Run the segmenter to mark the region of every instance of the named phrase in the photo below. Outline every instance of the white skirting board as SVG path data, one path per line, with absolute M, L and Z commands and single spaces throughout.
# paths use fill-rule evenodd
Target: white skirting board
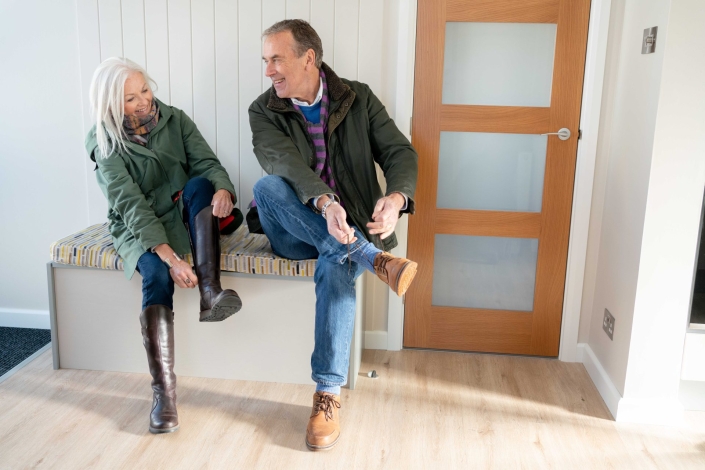
M 616 421 L 621 422 L 678 426 L 683 422 L 683 406 L 677 400 L 665 401 L 656 399 L 643 401 L 622 397 L 618 390 L 588 344 L 584 343 L 578 343 L 578 361 L 582 362 L 613 417 Z
M 608 408 L 612 416 L 616 418 L 619 404 L 622 397 L 605 370 L 588 344 L 579 342 L 577 351 L 578 361 L 582 362 Z
M 222 287 L 235 289 L 243 300 L 243 310 L 222 322 L 200 323 L 198 317 L 200 296 L 197 289 L 188 290 L 176 288 L 174 297 L 175 327 L 175 371 L 177 375 L 287 383 L 312 384 L 310 364 L 314 343 L 315 293 L 312 278 L 222 273 Z M 122 272 L 65 266 L 50 263 L 48 267 L 52 318 L 52 340 L 56 368 L 66 368 L 148 373 L 148 369 L 140 331 L 139 316 L 141 309 L 141 277 L 137 274 L 128 282 Z M 352 350 L 348 387 L 354 388 L 362 345 L 361 328 L 362 302 L 358 301 L 355 330 L 352 340 Z
M 37 329 L 50 329 L 50 318 L 49 311 L 43 310 L 30 310 L 22 309 L 0 308 L 0 327 L 30 328 Z
M 387 331 L 365 331 L 364 338 L 364 349 L 381 350 L 388 350 L 388 335 Z

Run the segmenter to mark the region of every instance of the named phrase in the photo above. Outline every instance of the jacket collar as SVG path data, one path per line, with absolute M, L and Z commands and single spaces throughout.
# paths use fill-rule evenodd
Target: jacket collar
M 350 88 L 337 75 L 324 61 L 321 68 L 326 76 L 329 97 L 332 102 L 340 100 Z M 293 107 L 289 99 L 279 98 L 272 85 L 270 89 L 270 95 L 267 108 L 275 110 L 283 111 Z

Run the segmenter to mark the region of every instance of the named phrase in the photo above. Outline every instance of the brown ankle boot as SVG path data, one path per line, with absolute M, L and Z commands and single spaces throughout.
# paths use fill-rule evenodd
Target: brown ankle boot
M 207 206 L 194 217 L 194 227 L 189 227 L 195 269 L 199 282 L 199 288 L 201 296 L 200 309 L 200 322 L 207 322 L 221 321 L 236 313 L 241 309 L 242 303 L 238 295 L 234 290 L 221 288 L 220 277 L 220 269 L 221 255 L 219 225 L 218 218 L 212 215 L 213 206 Z
M 176 378 L 173 371 L 174 363 L 174 345 L 173 312 L 164 305 L 153 305 L 148 307 L 140 314 L 140 321 L 142 328 L 143 343 L 147 352 L 150 373 L 152 377 L 153 401 L 149 429 L 150 433 L 170 433 L 179 429 L 179 424 L 176 406 Z
M 417 270 L 417 263 L 404 258 L 394 256 L 387 252 L 382 252 L 376 255 L 373 265 L 376 273 L 379 278 L 391 287 L 394 292 L 400 296 L 404 295 L 414 278 Z
M 313 407 L 306 431 L 306 444 L 309 449 L 313 451 L 327 450 L 336 445 L 340 435 L 340 427 L 338 410 L 341 406 L 340 401 L 340 397 L 326 392 L 316 392 L 313 396 Z

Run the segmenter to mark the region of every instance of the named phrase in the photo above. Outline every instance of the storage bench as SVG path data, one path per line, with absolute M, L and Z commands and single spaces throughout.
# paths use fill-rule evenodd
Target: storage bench
M 313 278 L 316 260 L 293 261 L 275 256 L 265 235 L 249 234 L 244 224 L 230 236 L 221 237 L 221 282 L 224 288 L 235 289 L 243 300 L 243 307 L 238 313 L 222 322 L 199 323 L 199 289 L 175 289 L 174 301 L 175 323 L 175 371 L 176 375 L 288 383 L 311 384 L 310 358 L 314 343 L 315 292 Z M 141 277 L 137 272 L 129 282 L 125 278 L 106 223 L 95 225 L 51 244 L 51 260 L 47 265 L 54 369 L 65 368 L 148 373 L 146 354 L 143 347 L 138 316 L 141 310 Z M 357 309 L 351 349 L 348 386 L 353 389 L 359 369 L 362 345 L 362 281 L 357 281 Z

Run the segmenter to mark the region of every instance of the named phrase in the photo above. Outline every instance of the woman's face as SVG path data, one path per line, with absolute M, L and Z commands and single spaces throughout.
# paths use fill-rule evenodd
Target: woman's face
M 124 112 L 125 116 L 134 116 L 141 117 L 145 116 L 150 112 L 153 98 L 152 92 L 145 80 L 142 74 L 138 72 L 133 72 L 126 80 L 124 86 Z

